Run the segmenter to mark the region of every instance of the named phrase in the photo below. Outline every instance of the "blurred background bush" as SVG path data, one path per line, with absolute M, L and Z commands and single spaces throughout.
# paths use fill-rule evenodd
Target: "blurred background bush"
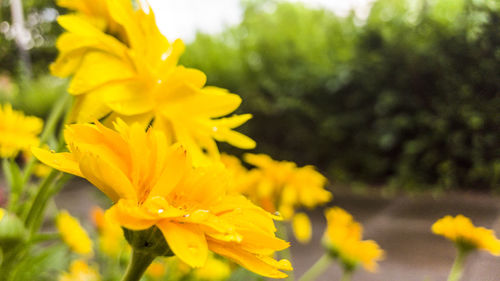
M 244 15 L 240 25 L 229 27 L 220 34 L 198 34 L 193 42 L 189 43 L 180 63 L 205 71 L 209 84 L 226 88 L 242 96 L 244 101 L 239 111 L 254 113 L 254 118 L 245 126 L 246 133 L 258 142 L 258 152 L 265 152 L 277 159 L 317 165 L 334 182 L 358 182 L 409 189 L 442 188 L 458 188 L 480 190 L 500 190 L 500 0 L 375 0 L 368 18 L 361 20 L 354 15 L 340 17 L 329 11 L 307 7 L 299 3 L 244 1 Z M 54 39 L 61 30 L 54 21 L 58 12 L 52 1 L 24 1 L 28 29 L 31 34 L 30 49 L 33 78 L 27 80 L 19 69 L 15 45 L 9 32 L 10 17 L 7 0 L 0 0 L 0 99 L 13 101 L 16 106 L 33 114 L 44 116 L 52 101 L 64 92 L 65 82 L 47 76 L 47 67 L 55 56 Z

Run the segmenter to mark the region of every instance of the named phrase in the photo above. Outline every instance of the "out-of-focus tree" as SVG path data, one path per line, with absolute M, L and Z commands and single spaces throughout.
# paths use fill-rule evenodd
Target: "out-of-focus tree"
M 500 187 L 500 115 L 497 111 L 500 107 L 500 14 L 498 1 L 473 0 L 377 0 L 369 16 L 364 22 L 353 15 L 343 18 L 326 11 L 307 8 L 300 4 L 278 3 L 271 1 L 247 2 L 243 22 L 221 34 L 210 36 L 199 34 L 195 42 L 188 47 L 182 63 L 202 69 L 207 73 L 210 83 L 229 88 L 243 97 L 242 111 L 254 113 L 254 118 L 248 125 L 248 133 L 258 141 L 260 150 L 280 159 L 289 159 L 304 163 L 313 163 L 328 171 L 334 180 L 359 180 L 371 183 L 392 183 L 397 186 L 414 187 L 430 186 L 484 188 Z
M 55 40 L 62 30 L 55 21 L 59 13 L 54 0 L 22 0 L 25 24 L 28 34 L 24 34 L 30 58 L 32 63 L 33 71 L 35 75 L 43 74 L 48 71 L 48 66 L 53 60 L 57 53 L 55 46 Z M 6 73 L 15 77 L 19 76 L 21 72 L 19 52 L 14 39 L 17 35 L 14 30 L 11 13 L 10 0 L 0 0 L 0 73 Z

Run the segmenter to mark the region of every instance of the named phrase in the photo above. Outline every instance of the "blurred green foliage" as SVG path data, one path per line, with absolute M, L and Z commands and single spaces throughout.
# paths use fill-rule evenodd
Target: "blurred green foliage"
M 28 44 L 33 70 L 35 76 L 42 74 L 47 73 L 49 64 L 54 60 L 57 54 L 55 43 L 58 35 L 62 32 L 62 28 L 57 24 L 56 20 L 60 9 L 56 7 L 55 0 L 23 0 L 25 26 L 29 33 Z M 22 69 L 19 64 L 20 60 L 14 38 L 15 34 L 12 25 L 12 21 L 10 7 L 10 0 L 0 0 L 0 74 L 5 73 L 18 78 L 21 74 Z
M 500 43 L 500 13 L 498 1 L 474 0 L 377 0 L 366 20 L 360 20 L 354 15 L 342 18 L 327 11 L 307 8 L 300 4 L 278 3 L 271 1 L 247 1 L 242 24 L 214 36 L 199 34 L 182 58 L 182 63 L 206 71 L 210 84 L 228 88 L 244 97 L 241 112 L 252 112 L 254 117 L 247 126 L 247 133 L 259 143 L 258 150 L 271 154 L 274 158 L 316 164 L 336 181 L 361 181 L 373 184 L 379 183 L 408 188 L 427 186 L 479 188 L 500 188 Z
M 12 103 L 14 107 L 32 115 L 43 117 L 47 116 L 56 100 L 64 94 L 67 86 L 66 81 L 50 76 L 48 72 L 48 66 L 55 58 L 58 53 L 54 43 L 62 30 L 56 21 L 59 11 L 55 4 L 55 0 L 22 0 L 24 13 L 25 25 L 29 32 L 28 45 L 33 77 L 29 77 L 21 66 L 20 56 L 14 38 L 15 34 L 12 25 L 12 20 L 9 0 L 0 0 L 0 103 L 8 102 Z

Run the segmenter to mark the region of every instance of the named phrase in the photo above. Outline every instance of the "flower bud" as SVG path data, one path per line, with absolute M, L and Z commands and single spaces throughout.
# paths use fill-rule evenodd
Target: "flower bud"
M 18 217 L 13 214 L 9 213 L 3 209 L 0 209 L 0 247 L 5 251 L 13 248 L 20 243 L 24 242 L 26 239 L 26 230 L 22 221 Z

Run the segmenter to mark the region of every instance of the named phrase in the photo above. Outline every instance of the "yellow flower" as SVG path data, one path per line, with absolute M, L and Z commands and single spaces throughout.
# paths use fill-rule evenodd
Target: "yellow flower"
M 460 248 L 466 250 L 479 249 L 487 251 L 494 255 L 500 255 L 500 242 L 495 235 L 495 231 L 481 227 L 475 227 L 472 223 L 470 219 L 462 215 L 458 215 L 454 217 L 448 215 L 435 222 L 432 226 L 432 232 L 438 235 L 441 235 L 451 240 Z
M 165 276 L 166 272 L 166 267 L 164 263 L 160 261 L 153 261 L 147 269 L 145 274 L 155 280 L 157 280 Z
M 100 251 L 109 256 L 115 258 L 119 256 L 123 251 L 130 251 L 130 247 L 126 242 L 123 234 L 123 230 L 117 222 L 111 220 L 106 216 L 104 215 L 104 211 L 98 207 L 94 207 L 91 214 L 99 235 L 99 247 Z
M 210 159 L 219 159 L 219 153 L 216 142 L 226 142 L 237 147 L 247 149 L 255 147 L 255 142 L 244 135 L 232 130 L 251 118 L 251 114 L 246 114 L 223 118 L 238 108 L 242 98 L 223 89 L 205 86 L 206 77 L 203 72 L 177 65 L 179 58 L 185 47 L 181 40 L 170 43 L 159 31 L 155 21 L 154 13 L 144 1 L 139 1 L 139 8 L 134 11 L 131 0 L 105 0 L 111 16 L 124 30 L 126 39 L 121 41 L 87 22 L 81 17 L 73 15 L 60 16 L 58 20 L 66 31 L 58 40 L 59 57 L 51 66 L 51 73 L 60 77 L 73 76 L 68 91 L 77 99 L 72 114 L 77 123 L 89 122 L 106 117 L 112 121 L 119 117 L 128 123 L 140 121 L 145 127 L 154 120 L 154 126 L 164 131 L 170 141 L 181 142 L 190 153 L 196 163 L 203 164 Z
M 309 218 L 306 214 L 302 213 L 298 213 L 296 214 L 295 214 L 292 220 L 292 227 L 294 234 L 294 235 L 300 243 L 307 243 L 310 241 L 312 234 L 312 228 L 311 223 Z
M 59 277 L 58 281 L 97 281 L 101 280 L 98 272 L 94 269 L 89 266 L 85 261 L 81 260 L 76 260 L 71 263 L 69 273 L 64 273 Z
M 0 222 L 2 220 L 5 214 L 5 209 L 1 208 L 0 209 Z
M 76 218 L 72 217 L 67 211 L 61 211 L 56 218 L 56 225 L 59 231 L 64 242 L 75 252 L 82 255 L 92 255 L 93 252 L 92 247 L 92 242 L 89 237 L 86 231 L 82 227 Z
M 326 178 L 315 170 L 313 166 L 298 167 L 295 163 L 287 161 L 276 161 L 267 155 L 261 154 L 245 154 L 244 158 L 246 162 L 256 167 L 256 168 L 250 171 L 251 177 L 256 181 L 252 184 L 247 184 L 248 189 L 242 192 L 249 196 L 253 201 L 258 203 L 266 209 L 271 212 L 279 211 L 286 221 L 292 218 L 297 207 L 304 206 L 308 208 L 312 208 L 316 206 L 327 202 L 331 200 L 332 196 L 330 192 L 324 189 L 326 182 Z
M 362 240 L 362 226 L 354 220 L 352 216 L 344 210 L 337 207 L 326 209 L 325 215 L 327 219 L 327 228 L 325 232 L 324 238 L 326 246 L 332 256 L 338 258 L 345 267 L 350 270 L 354 269 L 361 263 L 366 270 L 375 271 L 377 266 L 377 261 L 383 258 L 384 253 L 375 241 L 369 240 Z
M 26 116 L 20 111 L 13 110 L 10 104 L 0 105 L 0 157 L 6 158 L 15 157 L 20 151 L 28 149 L 32 146 L 37 146 L 39 142 L 37 135 L 40 133 L 43 127 L 43 121 L 39 118 L 32 116 Z
M 198 280 L 211 281 L 221 281 L 227 279 L 231 275 L 231 271 L 230 267 L 228 263 L 220 259 L 216 259 L 212 254 L 207 260 L 207 263 L 203 267 L 195 269 L 193 273 L 194 277 Z
M 155 226 L 159 228 L 173 253 L 183 261 L 193 267 L 200 267 L 205 264 L 210 250 L 235 261 L 248 269 L 264 276 L 279 278 L 287 277 L 280 270 L 292 270 L 288 260 L 275 261 L 271 256 L 274 252 L 287 248 L 290 244 L 275 237 L 275 228 L 272 215 L 253 204 L 241 195 L 227 195 L 227 173 L 221 164 L 194 168 L 188 155 L 181 145 L 166 146 L 166 136 L 162 131 L 151 127 L 146 133 L 141 125 L 135 123 L 130 127 L 123 122 L 116 122 L 116 132 L 99 124 L 78 124 L 69 126 L 65 131 L 65 138 L 70 152 L 62 153 L 53 153 L 37 148 L 33 148 L 33 154 L 44 163 L 55 168 L 87 179 L 112 199 L 116 203 L 105 213 L 124 227 L 131 230 L 143 230 Z

